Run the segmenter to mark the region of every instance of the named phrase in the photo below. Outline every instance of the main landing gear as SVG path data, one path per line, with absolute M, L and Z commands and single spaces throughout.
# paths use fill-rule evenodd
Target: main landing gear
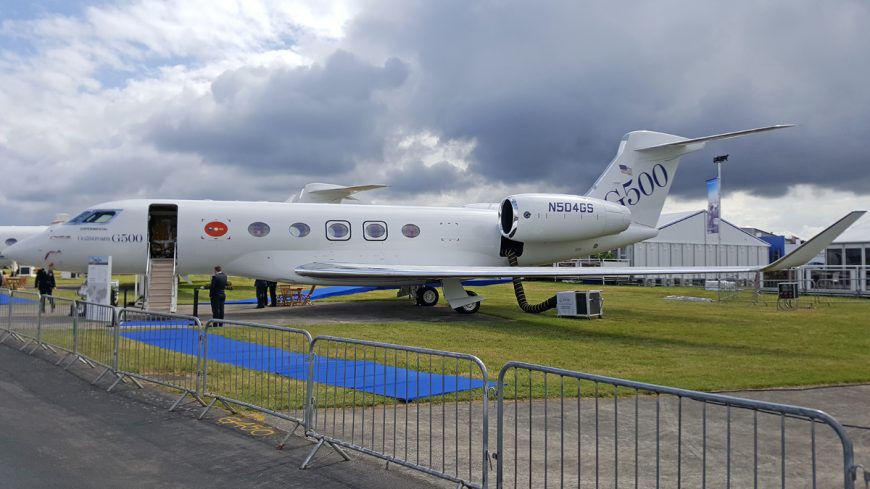
M 422 306 L 428 307 L 435 306 L 438 302 L 440 296 L 438 292 L 434 287 L 428 286 L 422 286 L 417 289 L 416 294 L 416 301 L 417 305 Z
M 479 311 L 480 307 L 480 301 L 476 301 L 478 302 L 473 302 L 466 305 L 460 307 L 454 308 L 454 312 L 455 311 L 462 314 L 473 314 Z M 466 291 L 468 296 L 477 296 L 476 292 L 470 291 Z
M 458 313 L 463 314 L 473 314 L 479 311 L 481 298 L 475 292 L 465 290 L 458 280 L 446 280 L 442 282 L 445 298 L 450 306 Z M 413 293 L 417 305 L 428 307 L 434 306 L 438 303 L 440 296 L 438 290 L 431 286 L 427 285 L 418 287 Z

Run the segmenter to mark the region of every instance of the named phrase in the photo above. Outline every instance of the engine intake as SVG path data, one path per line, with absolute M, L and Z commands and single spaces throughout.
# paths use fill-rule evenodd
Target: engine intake
M 631 215 L 627 207 L 611 202 L 589 197 L 560 194 L 516 194 L 503 200 L 499 209 L 499 228 L 505 238 L 521 242 L 550 241 L 571 241 L 589 239 L 621 232 L 628 228 L 631 222 Z

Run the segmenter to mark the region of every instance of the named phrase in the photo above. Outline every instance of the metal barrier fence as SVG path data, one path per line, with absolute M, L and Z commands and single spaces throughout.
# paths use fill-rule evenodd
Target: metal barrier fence
M 312 341 L 308 394 L 307 435 L 319 440 L 301 467 L 305 469 L 325 442 L 346 458 L 341 446 L 469 487 L 486 487 L 488 451 L 488 375 L 485 365 L 472 355 L 343 338 L 320 336 Z
M 841 425 L 827 414 L 816 410 L 659 386 L 511 361 L 500 370 L 498 381 L 497 487 L 603 486 L 612 487 L 835 487 L 854 488 L 855 467 L 852 444 Z M 531 398 L 546 393 L 556 397 Z
M 9 289 L 0 287 L 0 340 L 5 339 L 9 334 L 9 328 L 11 317 L 11 290 Z
M 816 274 L 821 272 L 813 269 L 800 269 L 797 278 L 792 279 L 784 278 L 784 273 L 773 274 L 775 273 L 766 274 L 760 285 L 759 292 L 767 296 L 767 300 L 776 301 L 776 296 L 778 285 L 784 282 L 791 282 L 797 284 L 799 295 L 798 301 L 808 305 L 870 304 L 870 283 L 865 283 L 866 279 L 846 276 L 835 279 L 820 278 Z M 830 274 L 835 272 L 825 272 Z
M 36 293 L 15 290 L 10 293 L 8 317 L 8 335 L 4 336 L 3 341 L 9 336 L 14 337 L 22 342 L 20 350 L 24 350 L 32 343 L 36 343 L 31 353 L 39 348 L 40 300 L 40 295 Z
M 229 404 L 241 405 L 295 423 L 279 446 L 304 422 L 309 352 L 312 340 L 308 331 L 254 323 L 220 320 L 210 320 L 206 326 L 208 334 L 203 336 L 203 395 L 214 398 L 199 415 L 200 420 L 218 400 L 231 410 Z
M 94 384 L 107 373 L 116 368 L 116 347 L 115 336 L 118 331 L 116 309 L 111 306 L 81 301 L 76 301 L 74 351 L 73 350 L 74 359 L 68 364 L 67 368 L 78 359 L 91 366 L 101 366 L 105 369 L 92 383 Z
M 54 351 L 61 350 L 67 353 L 58 360 L 57 364 L 61 363 L 67 356 L 75 351 L 76 347 L 75 343 L 76 301 L 52 296 L 41 295 L 40 302 L 39 340 L 43 347 Z
M 118 314 L 117 329 L 114 336 L 116 354 L 114 359 L 115 363 L 113 370 L 117 378 L 108 390 L 110 391 L 120 382 L 128 378 L 147 381 L 182 391 L 182 394 L 171 407 L 170 411 L 174 410 L 187 395 L 191 395 L 195 400 L 205 405 L 201 398 L 201 379 L 203 358 L 201 349 L 203 330 L 201 322 L 195 317 L 145 311 L 137 309 L 121 309 Z

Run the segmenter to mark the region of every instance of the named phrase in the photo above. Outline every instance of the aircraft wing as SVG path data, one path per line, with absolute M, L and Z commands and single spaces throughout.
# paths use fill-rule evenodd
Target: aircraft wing
M 286 202 L 309 203 L 340 203 L 344 200 L 356 200 L 353 195 L 357 193 L 386 187 L 386 185 L 378 184 L 349 186 L 345 186 L 325 183 L 308 183 L 299 194 L 290 197 Z
M 374 265 L 341 263 L 319 263 L 315 262 L 298 267 L 294 271 L 299 275 L 309 277 L 327 279 L 392 279 L 401 280 L 418 279 L 424 281 L 448 279 L 495 278 L 521 277 L 526 278 L 549 278 L 558 277 L 652 275 L 755 272 L 760 271 L 762 267 L 587 267 L 520 267 L 498 266 L 489 267 L 469 266 L 447 266 Z
M 295 272 L 302 276 L 325 279 L 392 279 L 401 280 L 418 279 L 422 281 L 450 279 L 521 277 L 553 277 L 669 275 L 766 272 L 789 269 L 805 264 L 823 250 L 846 229 L 867 211 L 853 211 L 784 257 L 769 265 L 741 266 L 661 267 L 546 267 L 524 266 L 520 267 L 498 266 L 434 266 L 388 265 L 342 263 L 310 263 L 296 268 Z

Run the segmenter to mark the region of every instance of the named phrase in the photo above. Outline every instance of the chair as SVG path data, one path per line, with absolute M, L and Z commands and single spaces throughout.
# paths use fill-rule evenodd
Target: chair
M 315 287 L 314 285 L 307 293 L 303 293 L 303 287 L 299 287 L 291 285 L 279 285 L 277 297 L 280 305 L 290 307 L 304 305 L 310 305 L 310 299 Z

